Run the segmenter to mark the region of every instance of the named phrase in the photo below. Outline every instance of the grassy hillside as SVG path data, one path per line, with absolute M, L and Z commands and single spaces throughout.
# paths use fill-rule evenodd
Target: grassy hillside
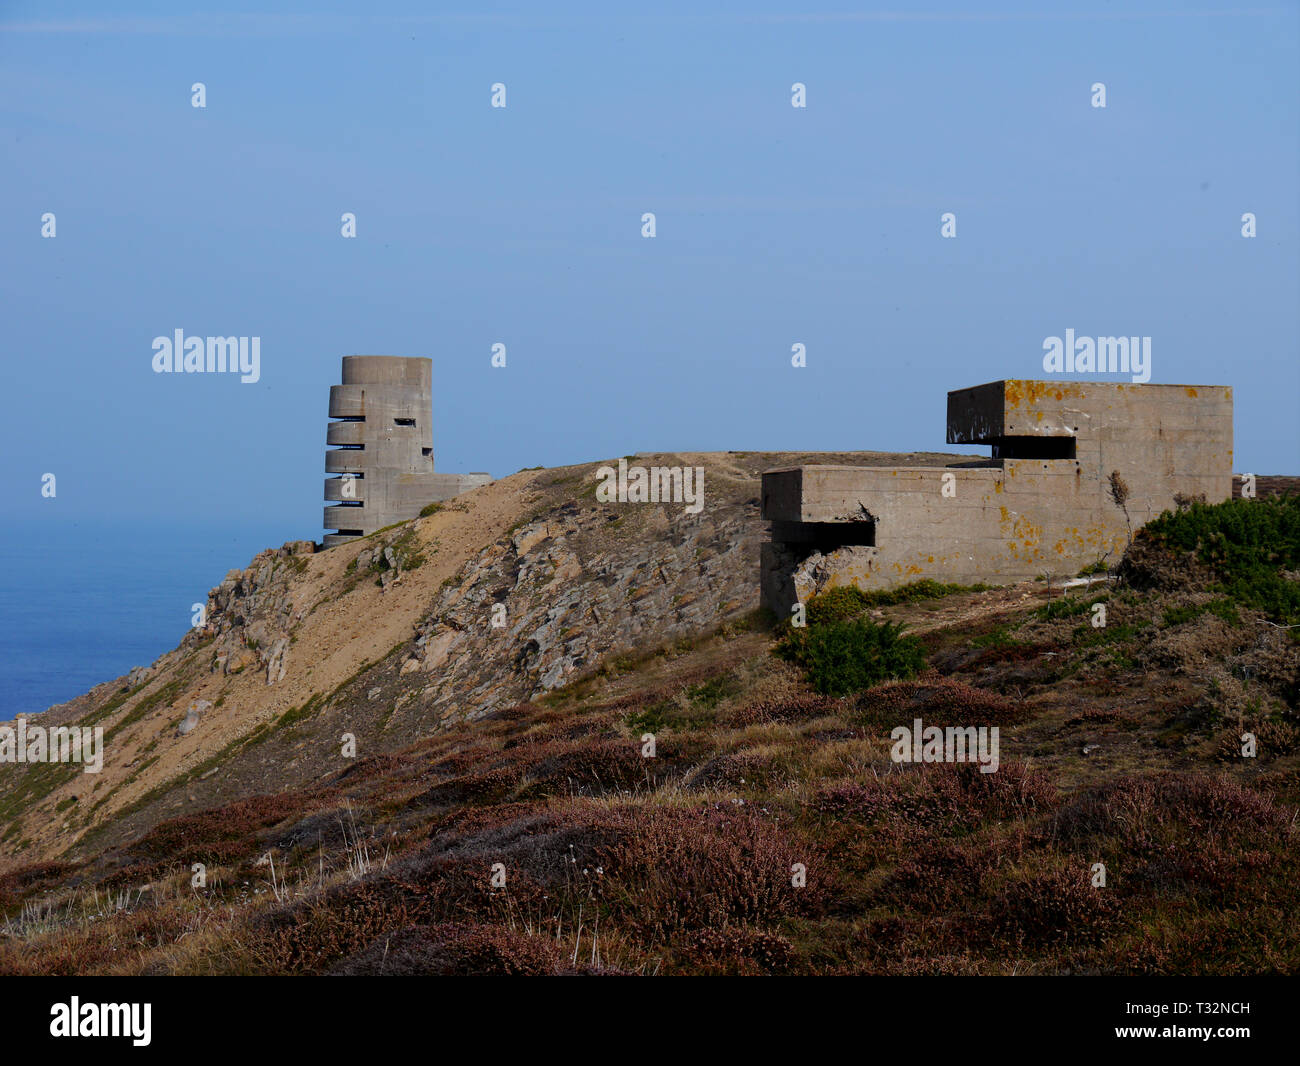
M 71 860 L 33 863 L 0 876 L 0 972 L 11 973 L 1262 973 L 1299 973 L 1300 645 L 1288 620 L 1296 584 L 1295 499 L 1194 507 L 1141 533 L 1120 570 L 1123 580 L 1063 595 L 1036 584 L 997 589 L 922 588 L 890 597 L 836 596 L 810 606 L 808 630 L 793 631 L 756 611 L 729 616 L 713 631 L 609 657 L 564 685 L 475 721 L 453 721 L 396 750 L 359 759 L 287 789 L 160 821 L 133 838 Z M 927 724 L 999 727 L 1002 765 L 990 775 L 970 765 L 893 763 L 889 730 L 918 718 Z M 1255 736 L 1256 755 L 1242 757 L 1242 733 Z

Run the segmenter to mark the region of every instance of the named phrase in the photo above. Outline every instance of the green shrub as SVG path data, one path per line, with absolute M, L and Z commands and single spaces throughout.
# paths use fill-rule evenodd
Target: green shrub
M 1206 605 L 1207 612 L 1215 615 L 1233 626 L 1241 625 L 1242 621 L 1232 601 L 1227 599 L 1217 599 Z
M 848 585 L 834 587 L 812 597 L 808 602 L 806 616 L 806 620 L 809 625 L 820 625 L 847 620 L 857 615 L 869 605 L 868 596 L 855 586 Z
M 832 621 L 792 630 L 777 650 L 779 654 L 804 668 L 809 682 L 819 693 L 838 696 L 864 690 L 885 680 L 912 678 L 926 666 L 923 646 L 918 638 L 903 635 L 904 627 L 893 623 L 877 624 L 864 620 Z
M 658 733 L 666 729 L 671 729 L 681 731 L 698 729 L 709 724 L 714 717 L 706 712 L 711 708 L 701 709 L 697 704 L 691 709 L 683 709 L 672 699 L 662 699 L 628 715 L 625 720 L 630 729 L 637 733 L 645 732 Z
M 1107 601 L 1108 596 L 1104 595 L 1089 600 L 1082 597 L 1061 597 L 1035 610 L 1034 614 L 1039 619 L 1047 621 L 1080 615 L 1089 611 L 1094 604 Z
M 433 502 L 424 506 L 419 513 L 419 517 L 428 517 L 439 512 L 443 509 L 443 505 L 437 502 Z
M 1192 621 L 1206 613 L 1214 614 L 1232 626 L 1238 626 L 1242 624 L 1240 617 L 1232 601 L 1225 598 L 1219 598 L 1207 603 L 1168 608 L 1163 613 L 1162 626 L 1167 629 Z
M 1261 610 L 1279 624 L 1300 624 L 1300 583 L 1286 578 L 1281 571 L 1300 569 L 1300 497 L 1286 496 L 1251 500 L 1235 500 L 1212 505 L 1194 503 L 1185 511 L 1164 513 L 1144 528 L 1145 539 L 1178 553 L 1193 553 L 1197 560 L 1212 570 L 1222 591 L 1232 603 Z
M 994 648 L 1019 647 L 1023 642 L 1015 638 L 1012 634 L 1012 630 L 1008 625 L 1002 624 L 985 633 L 972 638 L 970 642 L 975 647 Z
M 864 591 L 854 586 L 836 586 L 814 596 L 808 601 L 806 618 L 810 625 L 846 620 L 856 616 L 866 609 L 937 599 L 956 594 L 987 591 L 993 586 L 982 584 L 968 586 L 940 583 L 927 578 L 895 588 Z
M 1077 627 L 1072 634 L 1076 647 L 1090 647 L 1115 643 L 1126 643 L 1136 639 L 1141 629 L 1146 627 L 1146 623 L 1129 624 L 1125 623 L 1110 626 L 1096 627 L 1086 624 Z
M 737 693 L 739 688 L 734 679 L 724 674 L 713 678 L 699 685 L 688 689 L 686 695 L 691 702 L 707 709 L 713 709 L 724 699 Z
M 945 597 L 950 595 L 988 591 L 992 586 L 982 583 L 967 586 L 959 584 L 937 582 L 929 579 L 923 579 L 894 589 L 880 590 L 866 594 L 872 606 L 885 606 Z
M 1206 611 L 1205 605 L 1187 605 L 1185 606 L 1168 608 L 1163 612 L 1162 627 L 1170 628 L 1185 624 L 1196 619 Z

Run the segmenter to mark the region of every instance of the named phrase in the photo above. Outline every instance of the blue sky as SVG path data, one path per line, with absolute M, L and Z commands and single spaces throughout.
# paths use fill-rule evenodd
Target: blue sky
M 1300 472 L 1300 229 L 1298 225 L 1300 20 L 1294 2 L 1208 15 L 1203 4 L 939 4 L 875 9 L 828 2 L 814 16 L 765 0 L 742 5 L 656 4 L 652 15 L 609 3 L 450 8 L 428 4 L 277 4 L 278 11 L 221 5 L 179 14 L 175 4 L 0 3 L 0 282 L 7 406 L 0 443 L 16 459 L 12 514 L 39 521 L 144 518 L 218 528 L 256 520 L 269 542 L 320 535 L 327 392 L 346 353 L 432 356 L 437 468 L 497 474 L 658 449 L 942 449 L 945 391 L 1003 377 L 1039 377 L 1045 336 L 1151 335 L 1155 382 L 1230 384 L 1236 389 L 1237 470 Z M 151 372 L 151 340 L 174 331 L 261 337 L 261 381 Z M 957 239 L 940 238 L 940 214 L 957 213 Z M 340 237 L 342 212 L 357 213 L 358 238 Z M 40 498 L 43 472 L 57 473 L 57 500 Z M 490 108 L 491 83 L 506 83 L 507 108 Z M 793 82 L 807 84 L 807 109 L 790 107 Z M 190 85 L 206 83 L 207 108 L 190 107 Z M 507 368 L 490 367 L 492 343 L 507 344 Z M 1107 108 L 1090 107 L 1091 84 L 1106 83 Z M 1256 213 L 1258 237 L 1242 239 L 1240 216 Z M 807 345 L 808 367 L 789 366 L 793 343 Z M 642 239 L 640 216 L 656 213 L 657 237 Z M 39 235 L 45 211 L 57 214 L 57 237 Z

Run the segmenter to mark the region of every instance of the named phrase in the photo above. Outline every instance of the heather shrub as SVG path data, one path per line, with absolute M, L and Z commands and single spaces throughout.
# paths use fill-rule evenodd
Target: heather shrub
M 268 973 L 322 973 L 337 960 L 358 953 L 377 938 L 411 922 L 400 895 L 389 890 L 391 886 L 360 883 L 325 892 L 322 896 L 254 916 L 245 935 L 250 953 L 257 966 Z
M 1023 702 L 1012 700 L 998 693 L 978 688 L 952 678 L 937 678 L 932 680 L 888 682 L 872 688 L 857 698 L 852 720 L 861 725 L 887 729 L 902 725 L 911 726 L 915 718 L 921 718 L 927 726 L 1008 726 L 1024 721 L 1030 715 Z
M 863 690 L 889 678 L 911 678 L 926 666 L 923 646 L 917 638 L 903 635 L 903 627 L 892 623 L 876 624 L 869 621 L 858 620 L 837 622 L 792 629 L 778 649 L 779 654 L 804 668 L 809 684 L 821 694 L 840 696 Z
M 779 825 L 774 818 L 743 807 L 711 805 L 692 808 L 632 805 L 609 808 L 576 804 L 467 833 L 444 831 L 431 840 L 425 852 L 396 863 L 387 874 L 411 923 L 480 920 L 509 908 L 512 913 L 576 915 L 579 904 L 598 909 L 616 924 L 663 940 L 678 931 L 743 924 L 765 924 L 793 914 L 815 911 L 824 896 L 822 873 L 814 848 Z M 490 863 L 504 862 L 509 874 L 505 891 L 492 893 L 487 885 Z M 791 885 L 791 866 L 798 861 L 808 866 L 807 885 L 798 889 Z
M 406 768 L 412 768 L 416 762 L 410 755 L 402 753 L 384 753 L 355 759 L 339 773 L 337 780 L 351 783 L 376 778 L 388 778 L 396 772 Z
M 225 862 L 252 852 L 259 846 L 258 834 L 302 810 L 309 798 L 300 792 L 256 796 L 220 807 L 161 822 L 130 847 L 131 854 L 157 862 L 172 860 L 187 863 L 194 861 Z
M 1241 735 L 1245 732 L 1252 732 L 1256 739 L 1256 755 L 1251 758 L 1267 759 L 1291 754 L 1300 749 L 1300 728 L 1286 721 L 1263 720 L 1257 724 L 1247 723 L 1243 729 L 1234 728 L 1220 739 L 1216 755 L 1222 761 L 1235 761 L 1243 759 Z
M 1270 799 L 1227 778 L 1201 775 L 1167 774 L 1127 778 L 1089 791 L 1063 808 L 1054 824 L 1057 836 L 1068 841 L 1091 839 L 1094 847 L 1126 854 L 1122 893 L 1170 895 L 1223 903 L 1242 903 L 1256 897 L 1267 898 L 1275 876 L 1281 877 L 1285 866 L 1294 872 L 1295 844 L 1288 811 L 1275 806 Z
M 1280 901 L 1270 906 L 1257 906 L 1248 911 L 1233 907 L 1192 907 L 1181 901 L 1160 904 L 1142 924 L 1141 934 L 1127 937 L 1115 947 L 1114 966 L 1117 973 L 1166 976 L 1293 975 L 1300 973 L 1300 923 L 1295 922 L 1295 901 Z
M 823 695 L 802 693 L 790 696 L 750 700 L 730 712 L 721 723 L 732 728 L 756 724 L 777 722 L 792 723 L 812 720 L 841 713 L 843 708 L 837 699 Z
M 587 861 L 602 870 L 602 897 L 616 919 L 647 936 L 666 938 L 676 931 L 769 923 L 790 915 L 814 912 L 823 902 L 822 868 L 811 845 L 792 836 L 769 817 L 745 808 L 703 807 L 685 808 L 622 808 L 608 826 L 616 832 L 594 847 Z M 791 866 L 800 861 L 807 867 L 807 885 L 796 889 L 791 882 Z
M 448 922 L 501 922 L 513 911 L 538 914 L 547 893 L 527 873 L 512 870 L 506 889 L 494 890 L 490 883 L 490 862 L 462 857 L 433 857 L 425 856 L 357 882 L 338 886 L 310 899 L 284 906 L 253 918 L 247 938 L 254 956 L 269 972 L 324 972 L 341 959 L 357 955 L 376 940 L 411 925 L 429 925 Z
M 462 806 L 450 808 L 426 822 L 428 839 L 436 841 L 462 838 L 474 838 L 500 830 L 503 826 L 549 824 L 550 820 L 547 811 L 547 799 L 542 798 L 499 804 L 489 807 Z
M 1108 937 L 1120 923 L 1121 903 L 1112 888 L 1093 888 L 1090 878 L 1090 862 L 1078 857 L 1070 865 L 1008 883 L 990 902 L 990 915 L 998 933 L 1017 945 L 1094 944 Z
M 47 861 L 16 868 L 0 875 L 0 914 L 6 913 L 37 891 L 62 883 L 80 868 L 80 864 L 55 861 Z
M 687 937 L 684 952 L 688 960 L 694 964 L 693 969 L 706 974 L 748 975 L 763 974 L 782 974 L 788 972 L 794 959 L 794 949 L 789 940 L 777 934 L 749 928 L 735 926 L 721 929 L 706 928 L 695 931 Z
M 500 766 L 487 769 L 480 769 L 437 783 L 414 797 L 409 804 L 414 807 L 462 804 L 492 805 L 502 802 L 519 785 L 520 771 L 513 766 Z
M 1016 761 L 1003 761 L 996 773 L 983 774 L 975 764 L 928 764 L 857 783 L 830 786 L 819 792 L 813 804 L 821 813 L 869 822 L 888 822 L 931 829 L 973 828 L 987 821 L 1023 820 L 1056 807 L 1057 791 L 1049 775 Z
M 1271 799 L 1228 778 L 1196 774 L 1172 773 L 1125 777 L 1087 791 L 1062 808 L 1055 821 L 1055 832 L 1066 841 L 1094 837 L 1111 837 L 1122 841 L 1127 848 L 1153 848 L 1169 833 L 1203 838 L 1231 836 L 1240 839 L 1274 838 L 1288 826 L 1289 814 L 1274 805 Z
M 564 794 L 599 795 L 613 793 L 628 793 L 646 789 L 650 782 L 650 770 L 660 778 L 668 767 L 659 759 L 647 760 L 641 756 L 639 743 L 628 739 L 591 739 L 574 743 L 549 744 L 541 751 L 529 753 L 530 759 L 523 771 L 529 782 L 526 789 L 529 796 Z
M 404 976 L 425 975 L 448 976 L 545 976 L 560 972 L 568 964 L 555 940 L 520 933 L 500 926 L 466 923 L 443 923 L 430 926 L 408 926 L 377 939 L 367 947 L 333 968 L 331 974 L 346 976 Z
M 612 835 L 606 826 L 587 817 L 565 817 L 547 808 L 497 820 L 489 819 L 436 832 L 424 849 L 389 867 L 392 878 L 416 886 L 421 897 L 451 902 L 464 915 L 479 914 L 483 905 L 508 898 L 517 904 L 545 895 L 549 891 L 574 887 L 575 875 L 596 865 L 587 860 L 597 844 Z M 509 872 L 505 896 L 488 888 L 491 865 L 501 861 Z
M 792 778 L 788 768 L 779 760 L 767 755 L 742 751 L 738 752 L 724 752 L 708 760 L 689 778 L 689 787 L 697 789 L 728 789 L 783 788 L 788 786 Z
M 1016 760 L 1002 761 L 997 772 L 985 774 L 976 765 L 966 764 L 936 766 L 930 780 L 936 793 L 956 796 L 964 806 L 979 814 L 983 820 L 1000 820 L 1027 817 L 1035 812 L 1053 810 L 1058 802 L 1057 788 L 1049 774 Z
M 928 913 L 969 900 L 979 895 L 985 872 L 992 864 L 993 856 L 973 852 L 969 847 L 957 845 L 939 845 L 922 848 L 918 854 L 901 862 L 885 882 L 881 891 L 883 898 L 896 905 Z

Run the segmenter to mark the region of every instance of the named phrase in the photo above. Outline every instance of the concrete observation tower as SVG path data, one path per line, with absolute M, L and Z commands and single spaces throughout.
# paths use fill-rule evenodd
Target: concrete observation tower
M 324 499 L 334 505 L 324 507 L 324 547 L 328 548 L 361 537 L 392 524 L 412 519 L 430 502 L 448 499 L 492 481 L 487 473 L 453 474 L 435 472 L 432 439 L 432 362 L 431 358 L 355 355 L 342 358 L 342 384 L 331 386 L 325 470 L 334 475 L 324 481 Z

